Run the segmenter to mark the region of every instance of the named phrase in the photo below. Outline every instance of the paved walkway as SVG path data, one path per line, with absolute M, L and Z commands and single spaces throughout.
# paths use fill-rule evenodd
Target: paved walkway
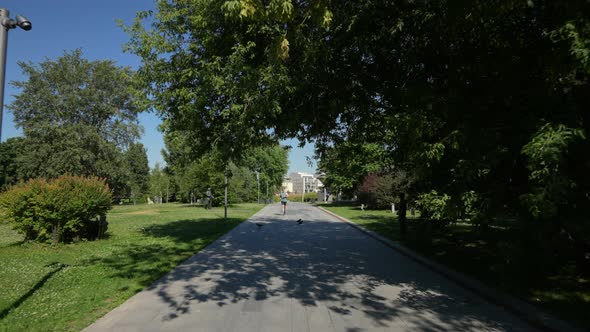
M 270 205 L 162 278 L 149 288 L 139 293 L 89 327 L 84 331 L 294 331 L 342 331 L 349 332 L 372 331 L 534 331 L 536 330 L 501 308 L 493 305 L 350 226 L 309 205 L 290 202 L 288 214 L 282 217 L 279 205 Z M 299 225 L 295 222 L 300 217 L 304 223 Z M 265 224 L 260 229 L 255 223 Z

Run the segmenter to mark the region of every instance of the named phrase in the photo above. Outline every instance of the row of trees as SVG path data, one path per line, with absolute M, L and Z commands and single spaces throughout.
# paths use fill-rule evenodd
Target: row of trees
M 246 149 L 277 138 L 298 137 L 302 142 L 315 141 L 321 168 L 327 173 L 326 183 L 338 190 L 354 190 L 370 172 L 394 176 L 397 187 L 410 201 L 418 199 L 427 209 L 429 200 L 437 206 L 450 206 L 461 214 L 470 209 L 473 218 L 489 222 L 500 216 L 515 215 L 539 229 L 549 227 L 554 235 L 564 231 L 577 242 L 583 241 L 589 227 L 590 121 L 590 6 L 586 0 L 556 1 L 534 0 L 484 1 L 451 1 L 363 0 L 355 1 L 233 0 L 221 2 L 197 0 L 193 1 L 158 1 L 158 12 L 139 13 L 136 23 L 126 28 L 132 38 L 127 48 L 144 59 L 136 77 L 144 90 L 145 101 L 157 109 L 165 120 L 166 133 L 186 133 L 193 151 L 218 151 L 224 161 L 240 159 Z M 143 21 L 152 15 L 149 27 Z
M 225 186 L 225 175 L 229 177 L 228 188 L 228 200 L 233 203 L 261 201 L 279 191 L 283 178 L 288 168 L 287 149 L 277 144 L 252 148 L 245 152 L 245 157 L 239 160 L 226 162 L 219 151 L 214 150 L 199 156 L 192 153 L 188 142 L 180 140 L 177 135 L 169 134 L 165 136 L 167 149 L 163 152 L 167 166 L 161 171 L 157 166 L 152 173 L 152 187 L 161 193 L 167 192 L 166 196 L 184 202 L 205 198 L 207 190 L 210 189 L 214 198 L 213 204 L 222 203 Z
M 217 152 L 198 155 L 185 153 L 190 146 L 189 142 L 177 136 L 167 135 L 165 157 L 168 166 L 163 168 L 158 164 L 150 171 L 145 147 L 137 141 L 142 131 L 137 119 L 138 112 L 145 110 L 136 96 L 138 91 L 133 80 L 134 73 L 127 68 L 118 67 L 111 61 L 90 61 L 83 58 L 81 51 L 76 50 L 54 60 L 48 60 L 37 65 L 26 63 L 20 65 L 27 79 L 17 82 L 10 82 L 21 91 L 9 106 L 14 116 L 17 127 L 23 131 L 23 137 L 11 138 L 0 144 L 0 184 L 3 188 L 21 181 L 36 178 L 56 178 L 64 174 L 103 177 L 113 192 L 113 198 L 118 201 L 128 197 L 133 203 L 146 202 L 146 196 L 158 197 L 167 202 L 171 200 L 190 201 L 191 195 L 195 200 L 203 197 L 209 186 L 217 197 L 223 193 L 225 164 Z M 230 185 L 230 202 L 256 201 L 257 183 L 255 171 L 260 171 L 260 183 L 274 191 L 280 185 L 287 166 L 287 151 L 276 144 L 249 150 L 246 158 L 226 164 L 233 176 Z
M 145 202 L 145 195 L 150 193 L 150 171 L 145 147 L 140 143 L 132 142 L 126 150 L 114 150 L 113 159 L 102 160 L 96 159 L 83 166 L 81 159 L 70 159 L 65 156 L 76 151 L 62 151 L 63 145 L 54 146 L 52 142 L 47 142 L 43 147 L 52 157 L 48 162 L 52 169 L 44 168 L 45 164 L 35 153 L 35 151 L 26 147 L 32 143 L 28 136 L 10 138 L 0 144 L 0 185 L 3 189 L 29 179 L 43 178 L 47 179 L 56 178 L 64 174 L 73 174 L 85 176 L 93 176 L 97 174 L 106 180 L 113 192 L 113 198 L 117 200 L 128 197 L 134 200 L 141 198 Z M 70 142 L 74 150 L 82 149 L 81 145 L 94 143 L 93 142 Z M 37 171 L 31 172 L 34 167 Z M 92 150 L 86 153 L 92 154 Z M 95 161 L 99 165 L 94 165 Z M 102 168 L 98 172 L 97 168 Z

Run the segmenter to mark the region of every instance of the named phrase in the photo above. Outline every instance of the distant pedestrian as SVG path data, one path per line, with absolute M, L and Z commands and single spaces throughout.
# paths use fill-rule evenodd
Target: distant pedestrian
M 206 209 L 211 209 L 213 196 L 212 195 L 211 188 L 208 188 L 206 192 L 206 200 L 205 204 Z
M 283 215 L 287 214 L 286 213 L 286 208 L 288 200 L 288 196 L 287 192 L 283 189 L 280 194 L 280 195 L 282 210 Z

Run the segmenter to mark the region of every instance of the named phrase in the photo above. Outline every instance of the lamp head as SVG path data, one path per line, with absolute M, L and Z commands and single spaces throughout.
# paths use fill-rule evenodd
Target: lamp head
M 19 15 L 16 15 L 16 24 L 21 28 L 26 31 L 28 31 L 32 29 L 32 24 L 28 19 L 23 16 Z

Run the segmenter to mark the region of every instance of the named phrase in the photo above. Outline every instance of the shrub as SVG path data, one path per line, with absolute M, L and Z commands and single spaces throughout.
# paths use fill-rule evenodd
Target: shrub
M 390 207 L 392 203 L 396 203 L 400 200 L 394 195 L 393 189 L 394 185 L 394 178 L 390 175 L 380 175 L 372 173 L 365 177 L 358 191 L 358 199 L 360 203 L 366 204 L 369 208 L 378 209 L 385 209 Z
M 318 194 L 315 192 L 308 192 L 304 194 L 303 200 L 306 202 L 317 201 L 318 199 Z M 302 195 L 300 194 L 289 194 L 288 199 L 289 202 L 302 202 Z M 276 194 L 273 199 L 275 203 L 276 202 L 280 202 L 280 197 Z
M 450 206 L 449 202 L 451 198 L 449 195 L 445 194 L 440 195 L 437 191 L 433 190 L 428 193 L 424 193 L 419 195 L 416 201 L 416 204 L 421 213 L 422 216 L 427 219 L 440 221 L 441 220 L 448 219 L 450 214 Z
M 54 180 L 32 179 L 27 182 L 16 185 L 0 196 L 0 206 L 3 210 L 6 220 L 13 225 L 14 229 L 24 234 L 26 240 L 46 241 L 51 239 L 53 243 L 66 242 L 83 238 L 92 239 L 99 237 L 106 231 L 106 221 L 103 217 L 111 207 L 112 198 L 110 189 L 103 179 L 72 176 L 63 176 Z

